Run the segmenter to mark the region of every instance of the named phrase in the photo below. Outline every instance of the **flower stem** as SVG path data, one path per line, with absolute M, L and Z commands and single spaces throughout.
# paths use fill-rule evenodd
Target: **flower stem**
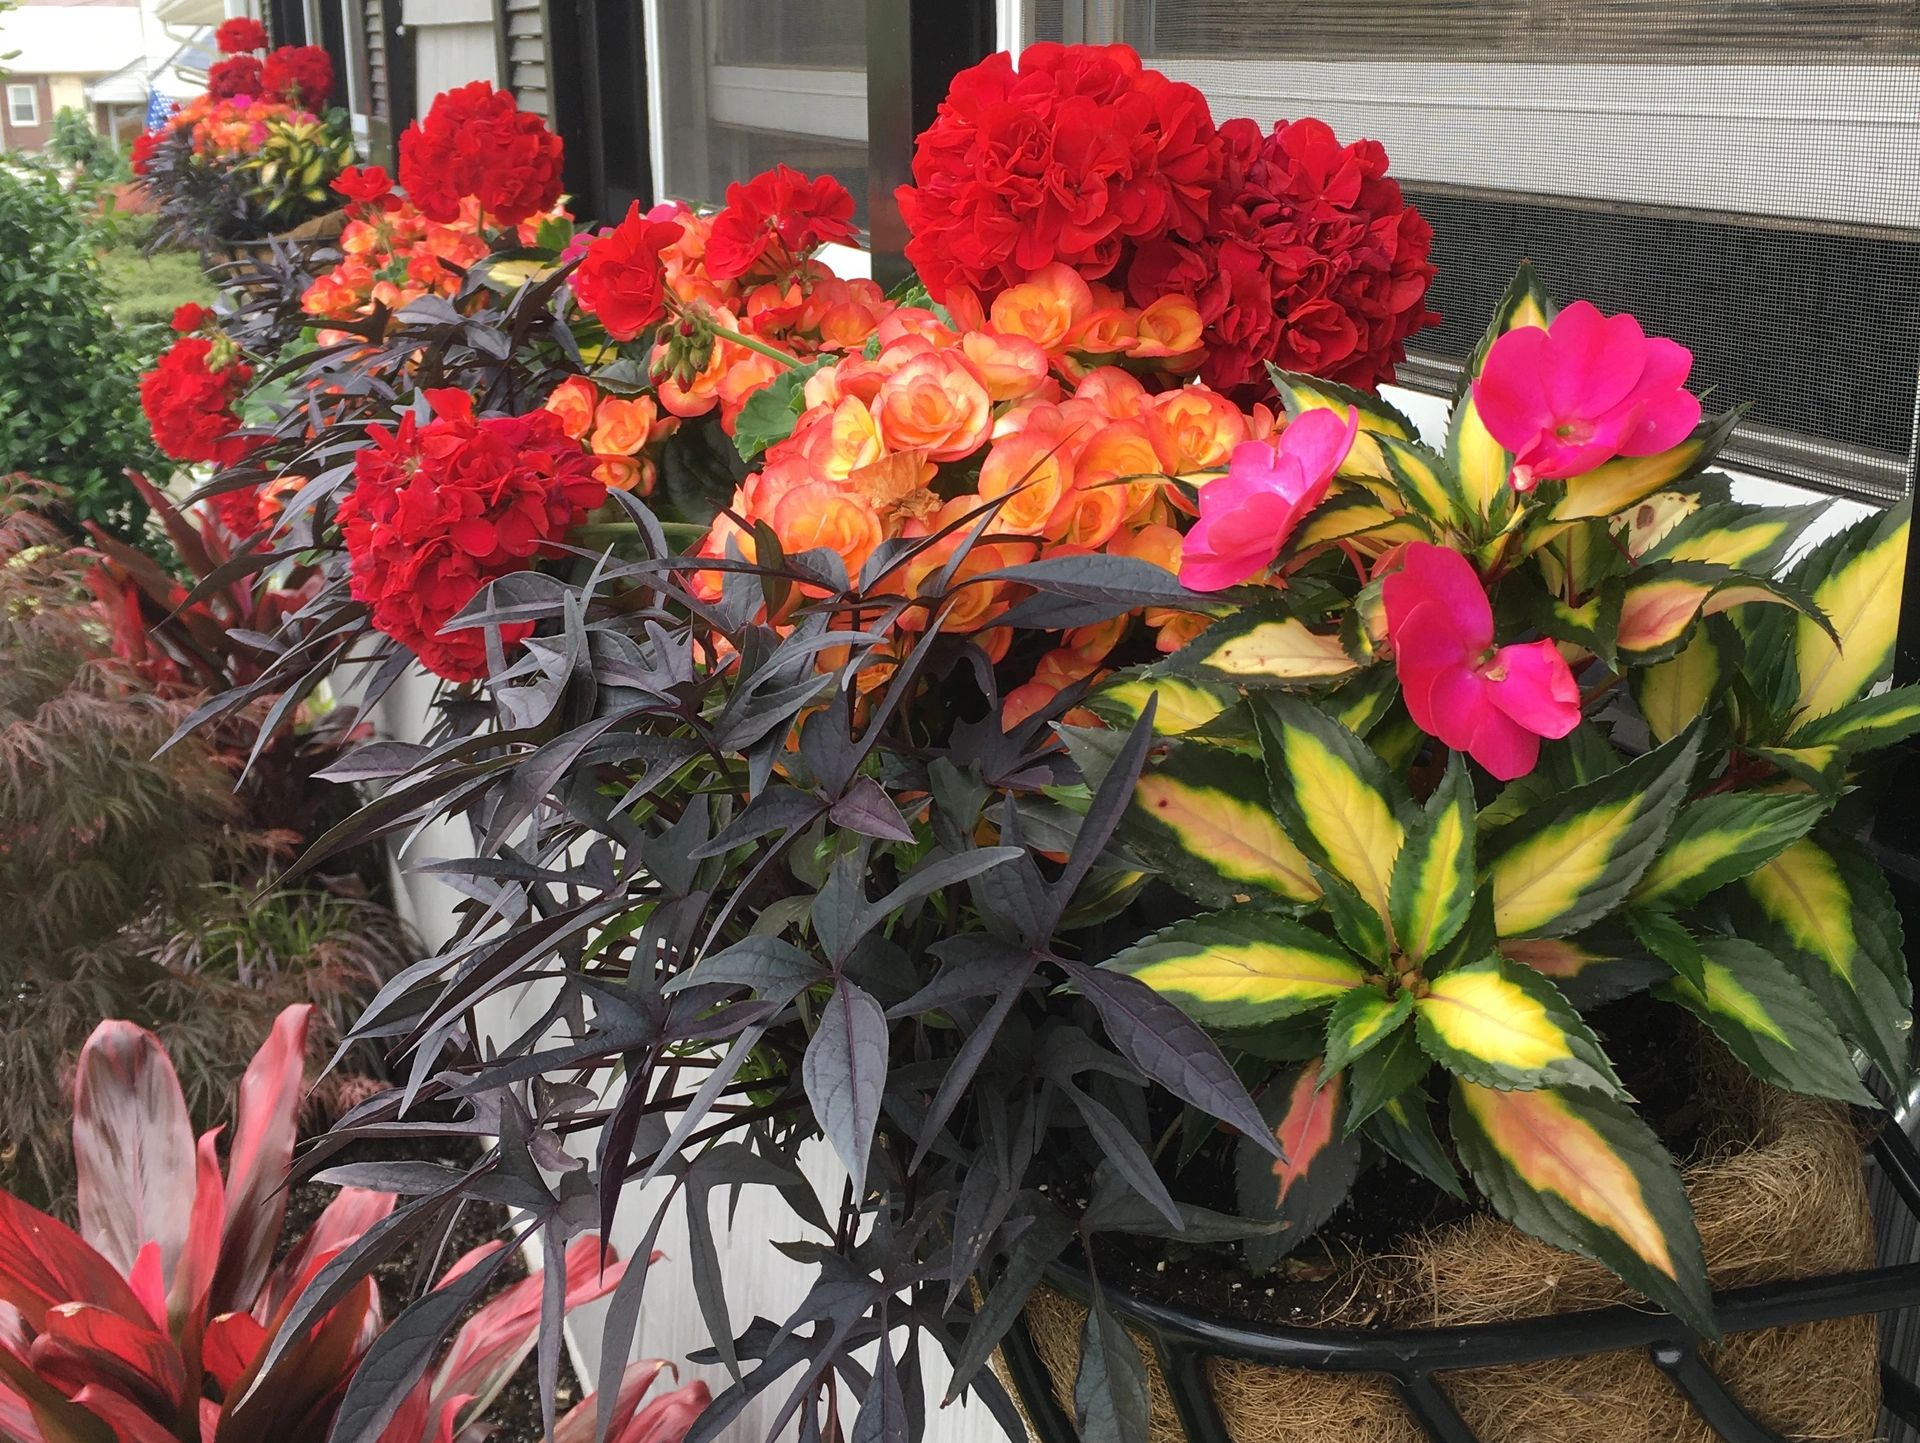
M 711 329 L 714 335 L 781 362 L 788 369 L 797 369 L 801 364 L 799 359 L 770 345 L 723 326 L 713 325 Z

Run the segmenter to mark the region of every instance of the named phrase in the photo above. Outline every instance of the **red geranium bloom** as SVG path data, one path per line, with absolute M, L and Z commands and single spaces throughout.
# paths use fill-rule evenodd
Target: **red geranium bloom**
M 309 45 L 280 47 L 268 56 L 262 68 L 262 83 L 267 96 L 316 111 L 325 105 L 332 92 L 334 80 L 332 61 L 323 47 Z
M 214 63 L 208 70 L 207 94 L 216 99 L 229 99 L 241 96 L 260 96 L 263 92 L 263 68 L 260 59 L 250 55 L 237 55 Z
M 369 607 L 374 626 L 414 652 L 429 669 L 456 682 L 483 678 L 487 670 L 484 631 L 473 627 L 441 635 L 442 628 L 491 580 L 525 568 L 544 545 L 559 538 L 606 495 L 594 473 L 596 461 L 566 435 L 558 417 L 548 411 L 475 419 L 471 396 L 452 389 L 425 392 L 436 418 L 423 425 L 410 413 L 395 430 L 370 426 L 371 444 L 355 454 L 356 487 L 337 512 L 351 564 L 350 593 Z M 503 644 L 511 645 L 531 633 L 531 624 L 511 623 L 501 628 Z
M 1269 395 L 1265 363 L 1368 389 L 1392 378 L 1410 334 L 1436 318 L 1422 304 L 1433 275 L 1430 226 L 1386 175 L 1387 155 L 1377 142 L 1363 140 L 1342 146 L 1324 122 L 1309 118 L 1281 125 L 1263 137 L 1253 121 L 1232 120 L 1219 127 L 1226 163 L 1207 237 L 1196 245 L 1171 235 L 1144 243 L 1128 265 L 1128 290 L 1139 305 L 1173 292 L 1192 299 L 1206 326 L 1202 379 L 1246 403 Z
M 134 137 L 131 147 L 130 158 L 130 166 L 135 176 L 145 176 L 148 172 L 151 156 L 161 143 L 162 135 L 156 132 L 142 132 Z
M 555 205 L 562 192 L 563 145 L 539 116 L 519 110 L 510 94 L 480 80 L 439 95 L 424 120 L 410 126 L 400 141 L 400 179 L 412 202 L 431 220 L 444 224 L 459 219 L 462 200 L 470 196 L 478 198 L 486 220 L 502 225 L 515 225 Z
M 267 32 L 260 21 L 244 16 L 237 16 L 226 20 L 216 27 L 215 38 L 218 49 L 226 56 L 264 49 L 268 42 Z
M 171 320 L 171 329 L 177 333 L 186 334 L 199 330 L 214 314 L 210 309 L 197 303 L 187 302 L 176 308 Z
M 1495 647 L 1492 607 L 1472 565 L 1456 551 L 1419 541 L 1406 547 L 1403 565 L 1382 582 L 1382 598 L 1404 700 L 1415 724 L 1450 748 L 1466 751 L 1498 780 L 1507 781 L 1529 773 L 1537 763 L 1541 739 L 1567 736 L 1581 720 L 1580 688 L 1552 640 Z
M 383 167 L 376 165 L 346 167 L 331 183 L 332 189 L 350 201 L 365 205 L 377 205 L 381 208 L 390 211 L 398 209 L 401 203 L 393 193 L 393 180 Z
M 967 285 L 987 299 L 1056 260 L 1095 280 L 1114 272 L 1130 244 L 1165 235 L 1197 243 L 1205 233 L 1224 158 L 1206 101 L 1198 90 L 1143 67 L 1137 54 L 1127 46 L 1048 45 L 1028 47 L 1015 70 L 1011 56 L 998 52 L 956 77 L 934 123 L 917 139 L 912 185 L 896 192 L 911 237 L 905 252 L 936 300 L 956 285 Z
M 575 297 L 584 310 L 595 317 L 615 341 L 630 341 L 662 318 L 665 307 L 665 283 L 661 252 L 682 238 L 679 222 L 659 217 L 677 213 L 667 206 L 643 215 L 635 201 L 620 224 L 593 239 L 571 281 Z
M 259 503 L 261 488 L 257 486 L 244 486 L 219 493 L 208 500 L 223 527 L 242 540 L 251 537 L 264 528 Z
M 183 336 L 161 355 L 155 369 L 144 374 L 141 383 L 142 404 L 157 444 L 169 457 L 182 462 L 210 462 L 224 467 L 239 461 L 252 449 L 252 441 L 235 434 L 240 424 L 232 404 L 243 393 L 253 374 L 251 366 L 236 360 L 224 366 L 210 367 L 208 362 L 216 342 L 202 336 Z
M 824 243 L 852 241 L 858 234 L 853 222 L 855 204 L 852 194 L 831 175 L 811 177 L 782 164 L 746 182 L 728 186 L 725 208 L 715 217 L 706 245 L 706 270 L 716 280 L 729 280 L 753 274 L 774 278 L 791 271 L 796 263 Z

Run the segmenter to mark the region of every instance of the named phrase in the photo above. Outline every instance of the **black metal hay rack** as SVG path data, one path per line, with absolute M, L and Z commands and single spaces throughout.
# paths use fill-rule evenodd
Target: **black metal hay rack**
M 1219 1357 L 1294 1369 L 1384 1376 L 1432 1443 L 1481 1443 L 1452 1403 L 1439 1376 L 1454 1370 L 1498 1367 L 1633 1349 L 1643 1350 L 1724 1443 L 1785 1443 L 1780 1435 L 1747 1412 L 1705 1361 L 1699 1337 L 1672 1315 L 1622 1306 L 1504 1323 L 1374 1332 L 1230 1324 L 1108 1289 L 1103 1300 L 1126 1324 L 1149 1341 L 1188 1443 L 1232 1443 L 1208 1381 L 1208 1359 Z M 1920 1306 L 1920 1261 L 1895 1266 L 1721 1291 L 1714 1295 L 1715 1314 L 1725 1333 L 1752 1331 Z M 1039 1443 L 1077 1443 L 1076 1429 L 1061 1408 L 1023 1318 L 1003 1344 L 1004 1361 Z M 1920 1152 L 1896 1121 L 1887 1122 L 1872 1149 L 1891 1191 L 1911 1216 L 1920 1220 Z M 1920 1426 L 1920 1385 L 1885 1364 L 1881 1365 L 1884 1408 L 1909 1426 Z M 1049 1278 L 1053 1285 L 1084 1303 L 1088 1294 L 1086 1274 L 1064 1267 Z

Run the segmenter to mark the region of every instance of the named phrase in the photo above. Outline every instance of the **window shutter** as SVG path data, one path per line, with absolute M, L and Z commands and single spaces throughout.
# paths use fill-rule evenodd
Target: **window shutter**
M 553 111 L 549 85 L 549 24 L 545 0 L 501 0 L 502 50 L 502 81 L 521 108 L 551 119 Z

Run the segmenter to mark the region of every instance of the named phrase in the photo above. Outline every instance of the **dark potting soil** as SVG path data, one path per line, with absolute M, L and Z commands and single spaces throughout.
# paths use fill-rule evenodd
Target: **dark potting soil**
M 1239 1248 L 1216 1245 L 1194 1246 L 1153 1238 L 1103 1237 L 1096 1261 L 1102 1284 L 1229 1321 L 1255 1324 L 1363 1328 L 1382 1325 L 1388 1300 L 1376 1271 L 1354 1265 L 1358 1259 L 1394 1256 L 1420 1233 L 1492 1210 L 1468 1184 L 1469 1202 L 1457 1200 L 1389 1157 L 1365 1167 L 1348 1197 L 1322 1227 L 1269 1273 L 1253 1273 Z M 1587 1017 L 1641 1114 L 1683 1165 L 1698 1158 L 1706 1140 L 1697 1088 L 1701 1038 L 1693 1022 L 1677 1007 L 1651 1007 L 1644 996 L 1596 1009 Z M 1192 1202 L 1224 1211 L 1234 1211 L 1233 1149 L 1224 1139 L 1207 1147 L 1183 1175 L 1180 1195 Z M 1434 1125 L 1444 1144 L 1448 1136 L 1443 1095 L 1435 1102 Z
M 545 1437 L 539 1386 L 537 1355 L 532 1354 L 487 1410 L 482 1420 L 489 1430 L 490 1443 L 535 1443 Z M 425 1260 L 429 1288 L 452 1263 L 471 1249 L 504 1238 L 509 1215 L 503 1206 L 468 1202 L 460 1211 L 442 1250 Z M 374 1271 L 384 1314 L 390 1320 L 413 1299 L 431 1239 L 416 1239 Z M 432 1161 L 469 1165 L 473 1158 L 466 1151 L 429 1140 L 388 1140 L 377 1149 L 356 1147 L 346 1150 L 332 1162 L 384 1160 Z M 301 1182 L 290 1189 L 283 1241 L 289 1249 L 338 1192 L 335 1187 Z M 555 1399 L 555 1417 L 562 1415 L 585 1395 L 563 1350 Z M 524 1258 L 515 1250 L 486 1293 L 487 1299 L 529 1275 Z

